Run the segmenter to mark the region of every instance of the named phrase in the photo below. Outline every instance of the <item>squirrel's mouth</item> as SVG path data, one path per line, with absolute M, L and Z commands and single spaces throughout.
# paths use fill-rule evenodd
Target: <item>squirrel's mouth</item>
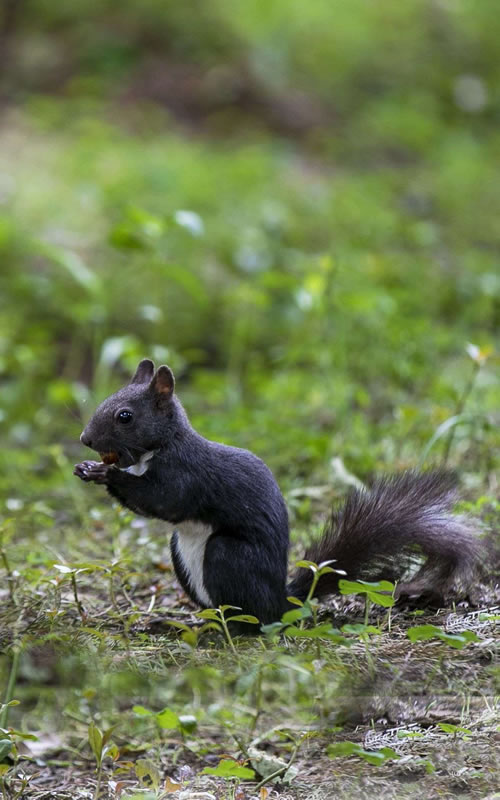
M 103 463 L 109 465 L 114 465 L 121 469 L 127 468 L 135 463 L 134 457 L 129 453 L 126 454 L 115 451 L 108 451 L 104 452 L 98 452 Z
M 115 451 L 108 451 L 106 452 L 99 452 L 102 462 L 109 465 L 114 465 L 120 469 L 135 475 L 141 475 L 145 473 L 149 467 L 149 463 L 154 455 L 156 451 L 148 451 L 142 454 L 136 461 L 130 452 L 126 456 Z
M 99 454 L 101 459 L 103 463 L 108 465 L 117 464 L 120 459 L 119 453 L 111 451 L 109 452 L 100 452 Z

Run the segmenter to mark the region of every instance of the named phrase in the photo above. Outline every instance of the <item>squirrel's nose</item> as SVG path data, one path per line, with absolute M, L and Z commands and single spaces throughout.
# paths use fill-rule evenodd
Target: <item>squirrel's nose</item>
M 92 448 L 92 443 L 90 437 L 85 433 L 87 432 L 83 431 L 80 437 L 80 441 L 86 446 L 90 448 Z

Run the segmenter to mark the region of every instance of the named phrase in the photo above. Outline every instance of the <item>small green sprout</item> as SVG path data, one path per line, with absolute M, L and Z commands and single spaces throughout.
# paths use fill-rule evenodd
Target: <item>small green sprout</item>
M 216 623 L 217 629 L 222 630 L 231 649 L 236 656 L 237 652 L 228 626 L 228 622 L 237 622 L 258 625 L 259 621 L 254 615 L 240 614 L 226 617 L 225 612 L 229 610 L 241 610 L 240 607 L 229 605 L 222 605 L 215 609 L 205 609 L 196 615 L 202 619 L 210 620 Z
M 110 758 L 114 760 L 118 757 L 119 753 L 118 747 L 109 740 L 114 728 L 110 728 L 103 732 L 92 721 L 88 727 L 88 740 L 96 761 L 97 782 L 93 800 L 98 800 L 99 796 L 102 774 L 102 767 L 104 758 Z

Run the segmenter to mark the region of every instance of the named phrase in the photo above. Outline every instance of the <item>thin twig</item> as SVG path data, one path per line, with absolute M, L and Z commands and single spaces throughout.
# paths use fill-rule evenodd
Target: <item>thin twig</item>
M 280 777 L 286 773 L 293 763 L 297 754 L 302 740 L 295 744 L 289 760 L 285 766 L 281 767 L 273 773 L 261 780 L 261 781 L 255 788 L 256 793 L 265 785 L 276 778 Z

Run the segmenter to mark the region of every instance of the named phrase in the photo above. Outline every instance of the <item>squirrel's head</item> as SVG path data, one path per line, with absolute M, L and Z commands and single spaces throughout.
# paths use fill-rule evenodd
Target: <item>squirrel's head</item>
M 174 394 L 175 381 L 173 373 L 168 366 L 162 365 L 155 371 L 154 363 L 147 358 L 140 362 L 130 383 L 104 400 L 95 411 L 81 435 L 80 440 L 85 445 L 116 462 L 119 467 L 128 467 L 137 462 L 144 453 L 168 445 L 189 426 L 184 410 Z

